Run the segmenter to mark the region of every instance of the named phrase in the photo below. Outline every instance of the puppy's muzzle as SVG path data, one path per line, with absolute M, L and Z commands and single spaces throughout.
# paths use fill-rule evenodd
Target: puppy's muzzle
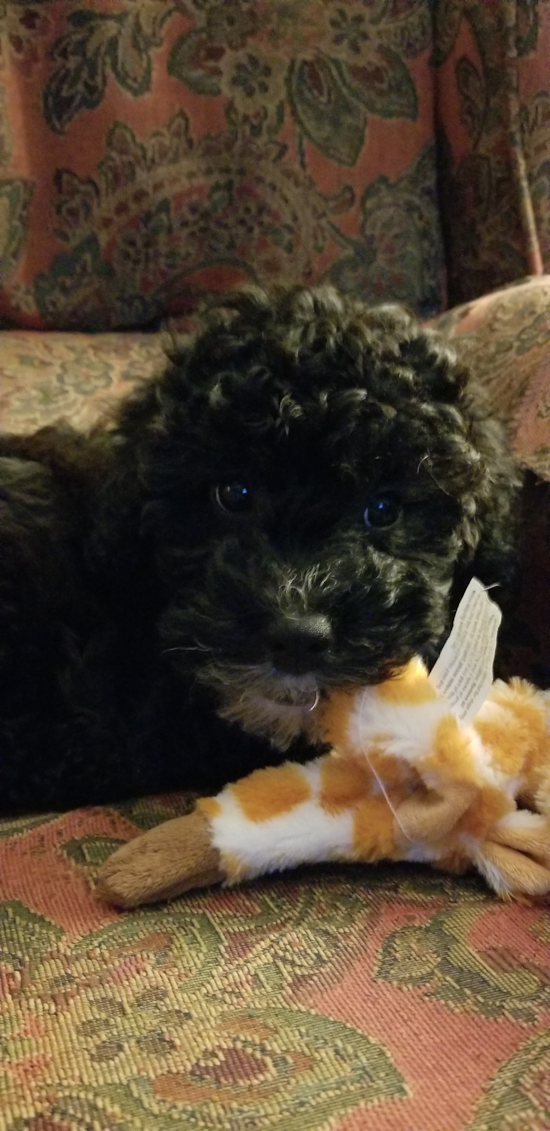
M 332 627 L 329 618 L 320 614 L 304 614 L 280 616 L 269 631 L 268 639 L 273 665 L 280 672 L 299 675 L 315 671 L 333 641 Z

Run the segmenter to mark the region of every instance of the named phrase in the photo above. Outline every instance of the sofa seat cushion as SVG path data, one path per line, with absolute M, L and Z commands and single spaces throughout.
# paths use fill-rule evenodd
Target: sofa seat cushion
M 165 905 L 121 915 L 95 900 L 88 885 L 104 855 L 141 829 L 184 810 L 183 800 L 162 798 L 116 808 L 85 809 L 62 815 L 0 823 L 0 1024 L 3 1033 L 0 1078 L 0 1125 L 4 1131 L 88 1131 L 164 1131 L 168 1128 L 219 1131 L 232 1127 L 298 1131 L 498 1131 L 506 1126 L 533 1130 L 549 1126 L 550 990 L 548 975 L 549 919 L 545 909 L 498 903 L 476 879 L 435 876 L 415 866 L 320 868 L 262 881 L 241 889 L 199 892 Z

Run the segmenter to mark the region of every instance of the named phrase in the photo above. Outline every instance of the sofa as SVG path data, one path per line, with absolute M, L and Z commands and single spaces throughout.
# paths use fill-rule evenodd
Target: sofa
M 63 416 L 83 428 L 162 362 L 164 325 L 186 326 L 201 295 L 242 282 L 327 281 L 374 301 L 400 300 L 445 334 L 483 382 L 524 469 L 518 586 L 501 637 L 506 669 L 550 687 L 550 3 L 538 0 L 0 0 L 0 427 L 23 432 Z M 0 820 L 0 1131 L 528 1131 L 550 1128 L 550 920 L 548 908 L 499 903 L 476 876 L 447 877 L 416 866 L 314 868 L 230 890 L 205 890 L 156 907 L 121 914 L 93 897 L 93 880 L 103 859 L 127 838 L 191 807 L 192 797 L 168 794 L 64 813 L 41 813 Z

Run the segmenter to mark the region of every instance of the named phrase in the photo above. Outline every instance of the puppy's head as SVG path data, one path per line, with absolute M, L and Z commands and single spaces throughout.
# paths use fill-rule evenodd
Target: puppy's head
M 267 732 L 282 746 L 288 743 L 321 692 L 330 686 L 380 681 L 416 653 L 429 653 L 445 633 L 453 604 L 474 572 L 487 584 L 497 581 L 510 547 L 510 504 L 517 480 L 498 426 L 490 419 L 451 351 L 397 307 L 370 309 L 327 289 L 242 292 L 209 308 L 194 339 L 174 348 L 167 370 L 141 402 L 129 406 L 121 425 L 128 433 L 139 424 L 143 455 L 143 536 L 152 541 L 167 600 L 160 628 L 167 656 L 218 692 L 221 712 L 252 730 Z

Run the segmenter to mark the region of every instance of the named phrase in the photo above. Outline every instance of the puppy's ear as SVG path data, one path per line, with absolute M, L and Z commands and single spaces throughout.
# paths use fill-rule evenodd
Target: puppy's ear
M 463 481 L 463 549 L 455 576 L 458 600 L 472 576 L 477 576 L 484 585 L 506 585 L 513 575 L 516 556 L 518 496 L 522 481 L 520 470 L 512 454 L 503 423 L 499 421 L 485 391 L 459 357 L 452 343 L 445 341 L 435 331 L 423 329 L 413 324 L 403 337 L 399 352 L 421 377 L 424 384 L 426 398 L 458 412 L 462 418 L 462 426 L 454 436 L 464 467 L 464 458 L 471 471 Z M 453 487 L 452 460 L 448 469 L 449 486 Z
M 98 440 L 110 450 L 112 455 L 100 484 L 94 510 L 94 523 L 86 543 L 85 553 L 88 566 L 101 584 L 128 589 L 143 563 L 140 546 L 142 509 L 147 492 L 146 481 L 150 446 L 163 415 L 162 392 L 162 377 L 149 379 L 137 385 L 118 407 L 112 419 L 96 432 Z
M 147 452 L 149 445 L 166 430 L 168 423 L 177 424 L 178 415 L 187 416 L 188 401 L 201 387 L 194 368 L 192 381 L 188 373 L 193 340 L 188 336 L 165 336 L 164 349 L 166 360 L 161 371 L 137 384 L 119 406 L 115 420 L 116 434 L 129 442 L 133 450 Z
M 495 416 L 484 392 L 473 380 L 466 387 L 464 395 L 471 424 L 472 444 L 479 454 L 482 473 L 471 514 L 466 521 L 465 554 L 456 582 L 464 589 L 471 577 L 476 576 L 487 586 L 495 585 L 504 588 L 510 583 L 514 575 L 517 556 L 519 497 L 523 476 L 510 448 L 504 427 Z
M 160 379 L 155 379 L 136 386 L 130 394 L 122 403 L 119 410 L 117 420 L 117 430 L 126 437 L 142 435 L 155 419 L 160 409 Z
M 462 424 L 450 438 L 455 446 L 463 467 L 461 474 L 463 518 L 462 529 L 463 546 L 455 575 L 457 599 L 461 596 L 471 577 L 476 576 L 486 585 L 506 585 L 511 578 L 515 561 L 517 500 L 522 477 L 510 449 L 505 430 L 482 388 L 461 361 L 452 343 L 442 339 L 436 331 L 424 329 L 398 312 L 399 353 L 417 374 L 420 390 L 426 399 L 460 414 Z M 453 480 L 453 464 L 451 458 L 446 470 L 448 484 L 451 490 L 457 485 Z M 464 466 L 471 470 L 464 475 Z

